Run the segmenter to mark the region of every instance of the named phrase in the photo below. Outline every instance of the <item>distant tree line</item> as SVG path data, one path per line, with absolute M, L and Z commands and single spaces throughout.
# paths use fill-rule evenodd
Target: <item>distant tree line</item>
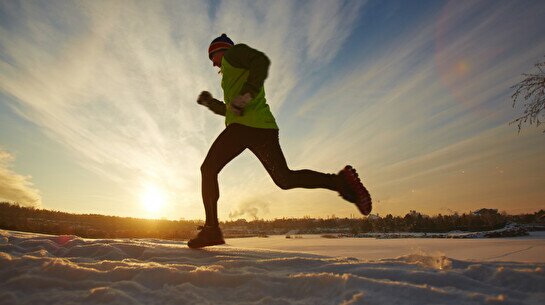
M 87 238 L 150 238 L 173 239 L 186 239 L 194 234 L 195 228 L 200 224 L 196 221 L 177 221 L 163 220 L 141 219 L 125 217 L 109 216 L 94 214 L 75 214 L 21 206 L 5 202 L 0 202 L 0 228 L 10 230 L 59 235 L 74 235 Z
M 470 232 L 494 230 L 502 228 L 508 223 L 512 222 L 522 224 L 536 223 L 541 216 L 545 214 L 544 209 L 532 214 L 510 215 L 505 213 L 489 212 L 478 214 L 474 213 L 445 215 L 440 214 L 432 217 L 413 211 L 403 216 L 394 216 L 389 214 L 384 217 L 352 218 L 338 218 L 333 216 L 327 219 L 303 218 L 287 218 L 271 220 L 259 220 L 247 221 L 243 219 L 225 222 L 224 228 L 231 228 L 235 227 L 246 228 L 250 231 L 264 234 L 272 232 L 280 234 L 295 230 L 300 234 L 337 233 L 347 233 L 351 234 L 366 233 L 420 232 L 431 233 L 431 232 L 442 233 L 453 231 L 461 231 Z
M 536 223 L 545 213 L 544 209 L 531 214 L 511 215 L 488 209 L 482 213 L 471 213 L 429 216 L 413 211 L 403 216 L 393 216 L 389 214 L 384 217 L 350 218 L 339 218 L 334 216 L 327 218 L 286 218 L 270 220 L 257 220 L 248 221 L 243 219 L 221 222 L 226 237 L 237 237 L 279 234 L 285 234 L 291 231 L 296 231 L 301 234 L 342 233 L 354 234 L 363 233 L 412 232 L 447 232 L 457 230 L 467 232 L 493 230 L 504 227 L 507 223 L 512 222 L 523 224 Z M 142 219 L 92 214 L 74 214 L 22 206 L 6 202 L 0 202 L 0 229 L 59 235 L 74 235 L 86 238 L 154 238 L 178 240 L 186 240 L 193 236 L 198 225 L 202 225 L 202 221 L 182 220 L 177 221 Z

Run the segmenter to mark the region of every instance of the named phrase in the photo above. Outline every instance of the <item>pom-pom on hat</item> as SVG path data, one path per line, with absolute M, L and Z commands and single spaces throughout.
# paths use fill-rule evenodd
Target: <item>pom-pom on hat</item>
M 228 49 L 234 45 L 233 41 L 224 33 L 222 35 L 214 39 L 211 43 L 208 50 L 209 58 L 212 59 L 212 54 L 217 51 L 221 50 L 225 50 Z

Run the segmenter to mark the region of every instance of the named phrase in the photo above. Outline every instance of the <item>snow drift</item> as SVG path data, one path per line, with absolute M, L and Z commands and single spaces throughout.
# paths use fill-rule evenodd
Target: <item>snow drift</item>
M 352 258 L 335 258 L 302 253 L 264 250 L 253 250 L 223 246 L 197 250 L 188 249 L 184 243 L 160 240 L 97 240 L 83 239 L 73 236 L 52 236 L 0 230 L 0 304 L 345 304 L 542 304 L 545 300 L 545 264 L 497 262 L 478 263 L 417 254 L 375 261 L 362 261 Z

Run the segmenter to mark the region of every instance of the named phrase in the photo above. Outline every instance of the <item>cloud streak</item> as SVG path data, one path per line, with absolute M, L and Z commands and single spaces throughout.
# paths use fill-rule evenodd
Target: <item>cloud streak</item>
M 363 2 L 312 2 L 301 4 L 290 2 L 221 2 L 217 5 L 202 1 L 164 2 L 105 1 L 87 2 L 59 2 L 47 3 L 3 3 L 1 9 L 5 19 L 0 30 L 2 56 L 0 60 L 0 90 L 14 100 L 10 105 L 18 114 L 41 127 L 44 133 L 77 153 L 82 164 L 89 169 L 134 192 L 148 183 L 160 185 L 171 193 L 180 194 L 173 200 L 192 217 L 199 215 L 196 208 L 200 208 L 199 167 L 212 140 L 221 131 L 222 121 L 198 106 L 194 101 L 200 90 L 209 90 L 221 98 L 219 80 L 206 55 L 207 44 L 217 35 L 225 31 L 238 42 L 246 42 L 259 49 L 265 50 L 273 62 L 267 88 L 273 109 L 278 109 L 303 75 L 332 60 L 350 33 Z M 333 43 L 336 47 L 324 48 Z
M 142 2 L 126 1 L 58 2 L 43 4 L 28 2 L 0 4 L 0 91 L 12 98 L 9 105 L 21 116 L 37 125 L 43 132 L 77 154 L 80 164 L 136 194 L 147 185 L 156 185 L 172 196 L 171 204 L 186 218 L 202 217 L 199 167 L 210 145 L 223 127 L 222 120 L 193 102 L 201 90 L 208 90 L 221 100 L 220 79 L 206 56 L 209 41 L 223 32 L 268 54 L 272 63 L 266 83 L 267 98 L 281 126 L 281 142 L 288 162 L 294 169 L 306 168 L 335 173 L 348 162 L 360 169 L 375 198 L 385 201 L 376 210 L 400 215 L 418 205 L 428 214 L 445 205 L 444 194 L 469 193 L 466 207 L 496 200 L 494 192 L 504 194 L 505 180 L 487 184 L 486 191 L 476 192 L 466 181 L 483 181 L 484 173 L 463 181 L 449 176 L 450 171 L 478 166 L 483 172 L 517 162 L 513 148 L 522 146 L 528 159 L 513 174 L 518 177 L 544 160 L 537 151 L 544 148 L 533 136 L 511 137 L 509 128 L 502 128 L 513 118 L 508 89 L 542 54 L 545 44 L 541 34 L 545 4 L 524 2 L 450 1 L 407 22 L 402 8 L 391 11 L 384 21 L 397 30 L 387 32 L 365 19 L 375 13 L 376 6 L 363 1 L 226 1 Z M 224 169 L 220 177 L 220 218 L 249 212 L 256 197 L 266 198 L 269 215 L 296 216 L 347 215 L 355 212 L 352 205 L 341 205 L 335 193 L 318 191 L 279 192 L 257 160 L 247 152 Z M 527 206 L 537 197 L 535 176 L 510 195 L 511 201 L 522 197 Z
M 0 200 L 6 200 L 18 203 L 25 206 L 30 206 L 39 207 L 41 203 L 41 197 L 38 190 L 33 187 L 30 176 L 24 176 L 14 172 L 11 168 L 11 164 L 15 159 L 13 155 L 2 149 L 0 149 Z
M 524 147 L 524 153 L 532 156 L 510 175 L 518 176 L 524 171 L 534 173 L 535 165 L 545 161 L 537 151 L 544 148 L 542 144 L 527 145 L 536 134 L 526 137 L 516 137 L 516 130 L 504 128 L 513 116 L 509 98 L 509 87 L 515 83 L 520 74 L 542 55 L 545 43 L 538 33 L 544 22 L 536 16 L 545 11 L 544 5 L 532 7 L 510 2 L 500 2 L 491 7 L 485 2 L 462 3 L 451 1 L 435 14 L 397 33 L 371 53 L 364 52 L 350 61 L 350 65 L 338 69 L 320 88 L 299 104 L 295 116 L 291 118 L 289 129 L 305 130 L 303 143 L 299 138 L 287 139 L 291 159 L 297 167 L 320 167 L 333 172 L 333 165 L 341 166 L 346 162 L 352 163 L 362 170 L 365 179 L 377 198 L 387 198 L 396 204 L 380 204 L 376 210 L 382 213 L 403 213 L 416 207 L 432 213 L 437 210 L 433 207 L 448 194 L 458 200 L 462 199 L 466 209 L 476 204 L 500 205 L 508 210 L 509 204 L 504 197 L 499 202 L 493 192 L 534 207 L 541 201 L 535 194 L 529 200 L 527 195 L 536 193 L 536 177 L 527 177 L 517 191 L 494 179 L 484 179 L 489 169 L 518 161 L 513 147 Z M 449 168 L 477 168 L 487 171 L 472 178 L 473 186 L 462 179 L 453 180 L 448 177 Z M 424 197 L 406 196 L 418 186 L 434 188 Z M 477 166 L 489 162 L 496 162 L 495 166 Z M 475 186 L 480 184 L 483 191 L 476 191 Z M 472 195 L 458 197 L 457 192 Z M 511 194 L 506 194 L 505 189 L 511 189 Z

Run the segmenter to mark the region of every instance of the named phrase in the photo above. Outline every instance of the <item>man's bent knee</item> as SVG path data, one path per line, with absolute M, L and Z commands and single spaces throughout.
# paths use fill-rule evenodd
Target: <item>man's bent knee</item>
M 284 190 L 286 190 L 294 188 L 294 184 L 288 177 L 288 175 L 281 175 L 273 177 L 273 180 L 278 187 Z

